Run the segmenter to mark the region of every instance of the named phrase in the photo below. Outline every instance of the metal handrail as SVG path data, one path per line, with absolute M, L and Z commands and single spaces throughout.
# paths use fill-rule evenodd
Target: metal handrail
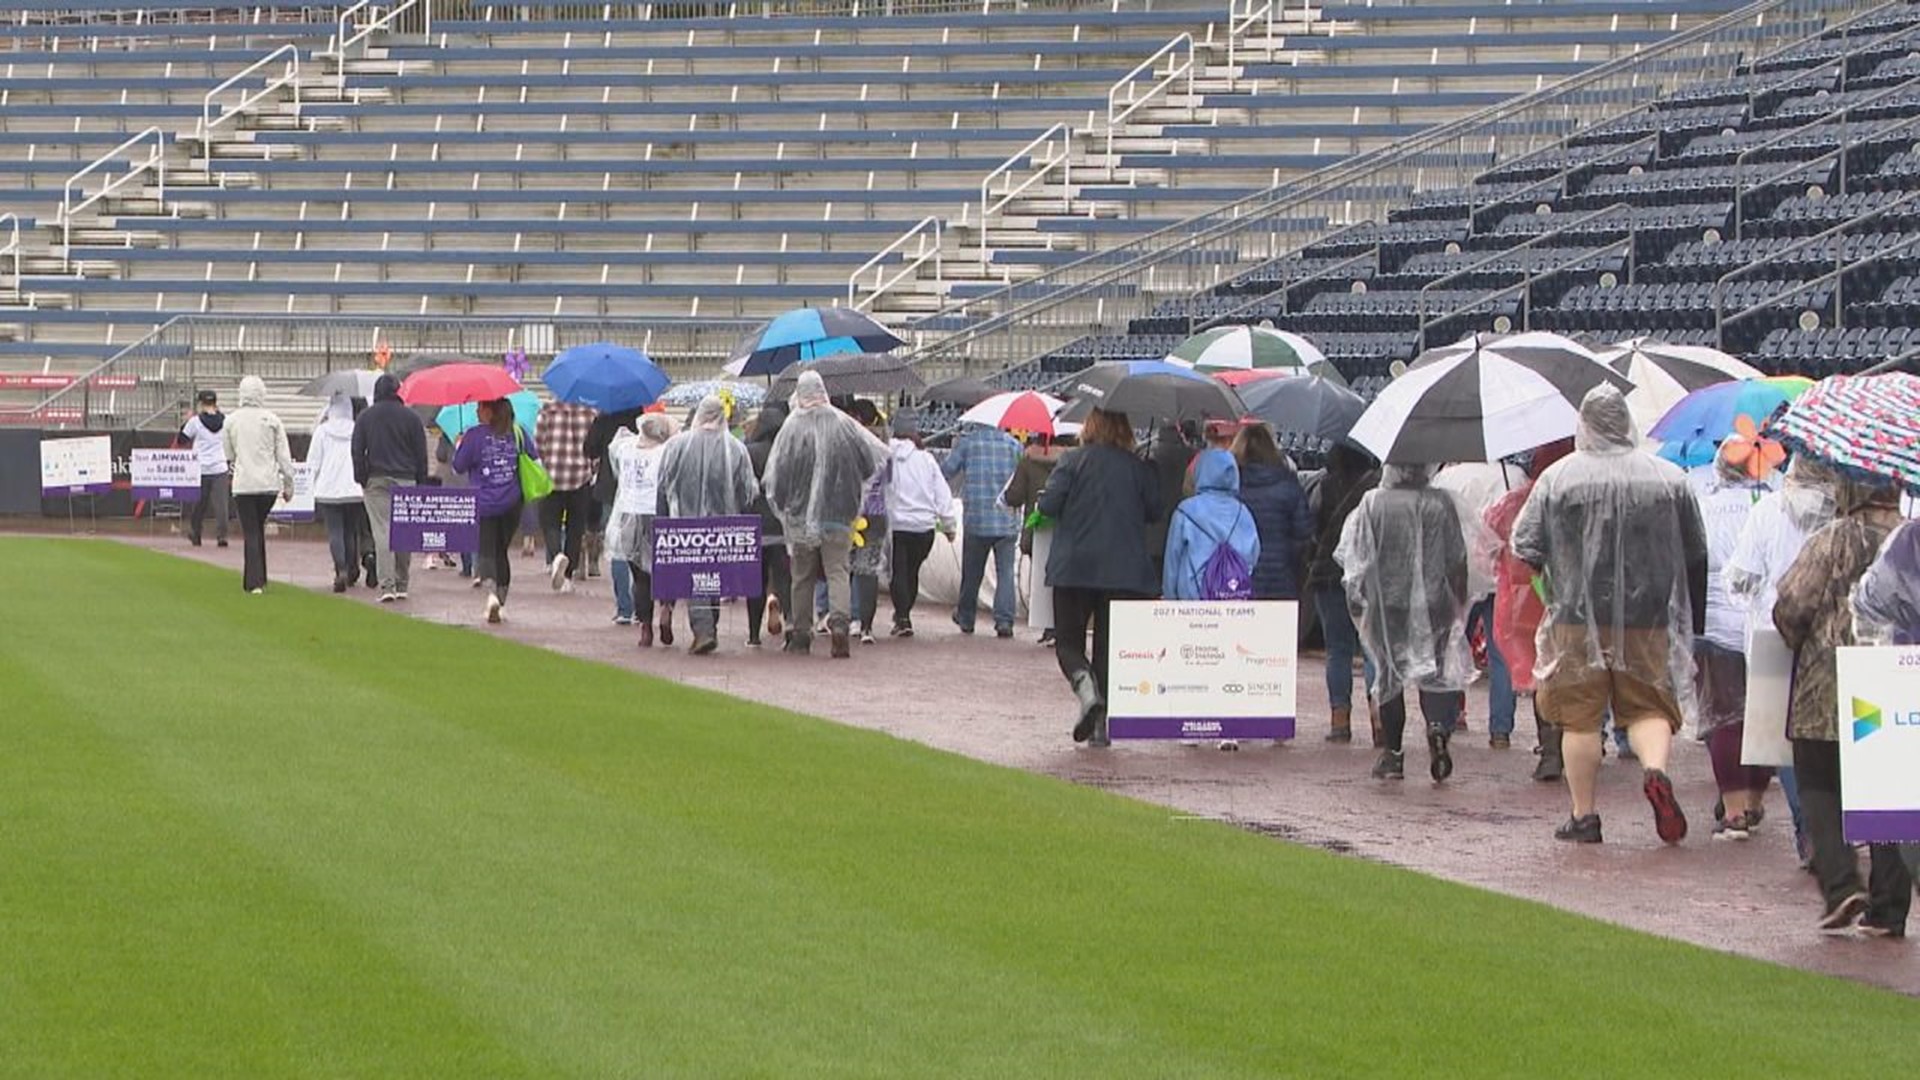
M 416 7 L 422 7 L 425 31 L 431 34 L 432 8 L 431 0 L 403 0 L 381 13 L 374 0 L 361 0 L 339 14 L 336 32 L 327 51 L 335 57 L 338 66 L 337 84 L 344 89 L 346 81 L 347 50 L 366 40 L 379 31 L 390 28 L 399 15 Z M 350 21 L 364 9 L 370 9 L 372 19 L 349 34 Z
M 1194 330 L 1198 332 L 1222 325 L 1278 294 L 1282 295 L 1282 305 L 1290 305 L 1290 292 L 1304 284 L 1332 276 L 1359 262 L 1373 258 L 1377 267 L 1382 247 L 1377 242 L 1373 247 L 1338 261 L 1312 273 L 1280 285 L 1276 288 L 1259 294 L 1239 305 L 1209 319 Z M 1322 242 L 1329 242 L 1352 232 L 1370 227 L 1377 224 L 1371 220 L 1353 224 L 1323 238 Z M 1282 260 L 1276 259 L 1265 261 L 1246 273 L 1252 274 L 1262 267 L 1269 266 Z
M 1533 237 L 1519 244 L 1505 247 L 1465 267 L 1430 281 L 1419 290 L 1416 312 L 1419 323 L 1418 350 L 1426 349 L 1426 334 L 1430 322 L 1426 317 L 1428 294 L 1443 285 L 1479 271 L 1516 253 L 1528 250 L 1582 228 L 1605 216 L 1632 209 L 1631 203 L 1618 202 L 1583 215 L 1577 219 Z M 1457 310 L 1438 317 L 1431 321 L 1436 323 L 1463 313 Z M 1468 306 L 1473 307 L 1497 297 L 1497 293 L 1491 296 L 1480 298 Z M 1633 233 L 1629 229 L 1629 240 Z
M 216 126 L 250 109 L 253 105 L 286 86 L 292 85 L 296 107 L 299 101 L 300 50 L 291 43 L 281 46 L 211 89 L 204 97 L 201 121 L 198 132 L 203 144 Z M 269 79 L 263 87 L 241 95 L 239 102 L 230 109 L 223 109 L 217 117 L 214 113 L 214 103 L 217 96 L 235 85 L 256 71 L 273 63 L 283 57 L 286 61 L 285 69 L 279 77 Z
M 1267 0 L 1255 6 L 1254 0 L 1229 0 L 1227 24 L 1227 62 L 1229 67 L 1238 70 L 1238 45 L 1241 37 L 1256 26 L 1264 26 L 1265 37 L 1270 41 L 1272 37 L 1275 8 L 1282 0 Z M 1239 76 L 1235 73 L 1232 77 L 1232 84 L 1237 86 Z
M 1444 313 L 1421 325 L 1418 342 L 1419 351 L 1425 351 L 1427 328 L 1469 313 L 1482 306 L 1517 291 L 1521 296 L 1521 330 L 1530 329 L 1531 301 L 1531 288 L 1540 281 L 1606 255 L 1618 247 L 1630 262 L 1636 237 L 1631 231 L 1628 236 L 1588 249 L 1566 260 L 1527 276 L 1518 282 L 1483 295 L 1454 310 Z
M 1744 219 L 1741 203 L 1748 190 L 1742 170 L 1750 158 L 1814 129 L 1836 121 L 1842 126 L 1840 152 L 1850 149 L 1857 144 L 1850 140 L 1844 127 L 1855 109 L 1877 103 L 1885 98 L 1920 85 L 1920 75 L 1876 92 L 1865 99 L 1828 111 L 1813 120 L 1784 132 L 1738 154 L 1734 163 L 1735 238 L 1740 238 Z M 1846 155 L 1841 153 L 1838 160 L 1838 182 L 1841 192 L 1846 188 Z M 1794 170 L 1788 170 L 1767 179 L 1769 184 L 1793 174 Z M 1751 189 L 1758 190 L 1765 185 Z
M 0 216 L 0 225 L 8 226 L 9 236 L 5 244 L 0 246 L 0 257 L 11 257 L 12 265 L 12 276 L 15 294 L 19 295 L 22 263 L 21 230 L 19 217 L 14 212 L 2 212 Z
M 1724 313 L 1725 290 L 1728 284 L 1769 265 L 1848 232 L 1858 226 L 1920 201 L 1920 191 L 1914 191 L 1884 205 L 1854 216 L 1813 236 L 1801 240 L 1763 258 L 1739 266 L 1716 279 L 1713 290 L 1716 342 L 1724 346 L 1724 325 L 1749 317 L 1756 310 L 1803 291 L 1795 287 L 1742 311 L 1730 319 Z M 1904 247 L 1909 241 L 1903 240 L 1867 259 L 1863 263 L 1893 250 Z M 1836 263 L 1843 256 L 1836 251 Z
M 1781 169 L 1753 185 L 1750 190 L 1760 190 L 1802 173 L 1824 162 L 1837 159 L 1844 163 L 1845 155 L 1857 146 L 1857 142 L 1849 141 L 1816 157 L 1797 162 L 1788 163 Z M 1920 127 L 1920 113 L 1912 117 L 1897 121 L 1875 129 L 1871 135 L 1876 139 L 1882 139 L 1910 128 Z M 1846 175 L 1842 164 L 1837 178 L 1835 194 L 1843 195 L 1847 193 Z M 1741 209 L 1738 189 L 1736 189 L 1735 209 L 1736 219 L 1735 238 L 1741 238 L 1739 229 Z M 1736 175 L 1736 186 L 1740 178 Z
M 1591 160 L 1568 166 L 1551 176 L 1542 178 L 1499 200 L 1504 202 L 1550 184 L 1558 184 L 1562 196 L 1568 194 L 1566 184 L 1573 174 L 1585 169 L 1596 168 L 1615 156 L 1632 152 L 1649 145 L 1654 147 L 1656 159 L 1662 134 L 1655 132 L 1632 142 L 1609 147 L 1609 153 L 1597 156 Z M 1476 175 L 1467 188 L 1470 193 L 1478 191 L 1489 175 L 1501 169 L 1524 163 L 1533 158 L 1557 151 L 1565 152 L 1565 145 L 1555 145 L 1529 154 Z M 1485 204 L 1476 203 L 1470 195 L 1468 205 L 1468 219 L 1470 228 L 1477 212 L 1498 204 L 1491 199 Z
M 1837 264 L 1835 269 L 1808 280 L 1791 283 L 1788 287 L 1730 316 L 1718 317 L 1718 311 L 1722 298 L 1716 291 L 1716 339 L 1724 346 L 1724 328 L 1752 316 L 1782 300 L 1805 293 L 1831 280 L 1833 284 L 1836 326 L 1842 325 L 1844 320 L 1844 275 L 1859 268 L 1920 244 L 1920 234 L 1914 234 L 1845 265 Z
M 1191 33 L 1183 32 L 1167 42 L 1116 82 L 1108 91 L 1105 141 L 1107 165 L 1111 169 L 1116 163 L 1114 145 L 1116 128 L 1134 113 L 1165 92 L 1184 75 L 1191 96 L 1196 62 L 1194 38 Z M 1164 76 L 1155 70 L 1160 59 L 1175 57 L 1184 47 L 1185 59 L 1170 64 Z M 1143 74 L 1154 75 L 1153 81 L 1144 94 L 1135 97 L 1135 81 Z M 1126 91 L 1126 102 L 1120 100 L 1121 91 Z
M 72 220 L 75 215 L 111 195 L 121 187 L 144 172 L 153 171 L 156 175 L 157 197 L 164 203 L 165 191 L 166 137 L 159 127 L 149 127 L 101 156 L 71 176 L 64 185 L 60 214 L 63 251 L 63 268 L 71 269 L 71 242 Z M 111 164 L 121 154 L 149 140 L 153 141 L 153 149 L 145 161 L 131 162 L 127 174 L 108 180 L 101 190 L 75 202 L 75 187 L 89 175 Z
M 1063 213 L 1070 211 L 1072 194 L 1071 181 L 1072 127 L 1064 122 L 1054 125 L 1015 152 L 981 181 L 981 213 L 979 223 L 981 256 L 983 263 L 990 257 L 987 231 L 988 219 L 1058 168 L 1062 171 L 1065 190 L 1063 197 Z M 1033 174 L 1016 184 L 1012 183 L 1011 171 L 1025 162 L 1031 163 L 1036 151 L 1045 144 L 1050 148 L 1056 137 L 1060 144 L 1058 153 L 1043 160 Z M 1009 183 L 995 199 L 992 187 L 995 180 L 1005 176 Z
M 940 276 L 943 266 L 943 223 L 936 215 L 924 218 L 854 271 L 849 278 L 847 297 L 849 306 L 856 310 L 863 310 L 896 284 L 912 275 L 920 266 L 929 261 L 934 262 L 936 279 Z M 891 277 L 886 276 L 881 265 L 887 257 L 895 253 L 916 237 L 920 240 L 920 247 L 907 258 L 902 268 Z M 861 277 L 870 270 L 875 270 L 874 284 L 867 296 L 856 299 Z M 929 232 L 932 240 L 930 249 L 926 243 Z

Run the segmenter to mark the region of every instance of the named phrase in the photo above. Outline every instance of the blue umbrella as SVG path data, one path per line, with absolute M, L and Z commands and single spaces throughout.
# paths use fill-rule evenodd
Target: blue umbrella
M 598 343 L 566 349 L 548 366 L 542 378 L 557 400 L 589 406 L 603 412 L 618 412 L 646 406 L 656 401 L 672 380 L 639 350 L 608 343 Z
M 727 370 L 744 376 L 777 374 L 794 363 L 845 353 L 882 353 L 905 343 L 865 313 L 844 307 L 800 308 L 777 317 L 743 340 L 733 354 Z
M 435 417 L 435 424 L 452 439 L 457 440 L 460 435 L 478 423 L 476 403 L 443 407 Z M 530 433 L 534 430 L 540 403 L 533 393 L 523 390 L 510 395 L 507 399 L 513 407 L 516 424 Z

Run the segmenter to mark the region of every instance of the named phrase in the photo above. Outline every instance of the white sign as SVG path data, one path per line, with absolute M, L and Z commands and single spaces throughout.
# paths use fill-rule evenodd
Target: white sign
M 1920 646 L 1846 647 L 1836 649 L 1838 681 L 1838 727 L 1844 831 L 1849 843 L 1920 842 L 1920 735 Z
M 312 472 L 307 462 L 296 463 L 292 499 L 279 498 L 268 516 L 274 520 L 294 522 L 312 521 L 315 516 L 315 504 L 312 486 Z
M 41 486 L 43 493 L 56 495 L 97 494 L 112 490 L 112 450 L 110 437 L 102 435 L 45 440 L 40 443 L 41 473 Z
M 1755 626 L 1750 633 L 1741 757 L 1742 765 L 1757 767 L 1791 767 L 1793 763 L 1791 742 L 1787 735 L 1787 712 L 1795 653 L 1785 645 L 1777 630 L 1770 626 Z
M 1158 738 L 1285 739 L 1293 737 L 1296 715 L 1298 604 L 1291 601 L 1125 601 L 1113 603 L 1109 641 L 1109 734 L 1114 738 Z
M 197 500 L 199 494 L 200 474 L 197 456 L 194 450 L 145 449 L 137 448 L 130 452 L 130 488 L 135 499 Z

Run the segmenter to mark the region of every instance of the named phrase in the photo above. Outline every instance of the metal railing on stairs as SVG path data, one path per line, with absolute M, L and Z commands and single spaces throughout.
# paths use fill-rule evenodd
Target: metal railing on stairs
M 991 253 L 987 229 L 993 216 L 1032 189 L 1044 183 L 1057 173 L 1062 192 L 1061 201 L 1063 214 L 1070 212 L 1072 197 L 1072 160 L 1074 131 L 1067 123 L 1057 123 L 1015 152 L 982 180 L 980 187 L 980 213 L 977 225 L 980 235 L 980 256 L 983 264 L 989 261 Z
M 1114 83 L 1108 91 L 1104 134 L 1106 166 L 1110 173 L 1117 165 L 1115 142 L 1118 129 L 1137 113 L 1157 100 L 1171 96 L 1175 87 L 1184 82 L 1187 96 L 1191 97 L 1197 67 L 1195 42 L 1191 33 L 1183 32 L 1166 43 Z
M 1426 283 L 1419 291 L 1416 313 L 1418 320 L 1417 352 L 1429 348 L 1429 331 L 1512 294 L 1522 297 L 1522 329 L 1529 329 L 1531 288 L 1538 282 L 1597 258 L 1624 244 L 1623 253 L 1628 257 L 1630 278 L 1634 235 L 1630 229 L 1624 238 L 1604 243 L 1543 270 L 1522 274 L 1522 281 L 1490 291 L 1453 309 L 1428 318 L 1428 297 L 1443 286 L 1493 266 L 1517 253 L 1545 245 L 1549 241 L 1575 235 L 1607 217 L 1633 210 L 1629 203 L 1615 203 L 1579 217 L 1567 224 L 1498 250 L 1460 269 Z
M 1834 289 L 1833 307 L 1837 317 L 1836 325 L 1844 325 L 1844 277 L 1850 272 L 1920 244 L 1920 234 L 1913 234 L 1850 262 L 1845 259 L 1845 245 L 1841 238 L 1863 225 L 1920 203 L 1920 191 L 1915 191 L 1857 215 L 1843 222 L 1721 275 L 1715 282 L 1713 292 L 1716 343 L 1725 348 L 1727 328 L 1747 320 L 1787 299 L 1810 292 L 1831 281 Z M 1726 294 L 1731 283 L 1754 276 L 1758 271 L 1831 241 L 1836 268 L 1811 279 L 1795 282 L 1732 314 L 1725 312 Z
M 1204 290 L 1249 263 L 1295 249 L 1355 220 L 1383 216 L 1416 191 L 1465 186 L 1486 167 L 1494 147 L 1521 154 L 1563 142 L 1567 135 L 1651 104 L 1663 92 L 1726 75 L 1742 57 L 1811 40 L 1844 15 L 1892 10 L 1900 4 L 1806 0 L 1761 0 L 1685 31 L 1632 55 L 1605 63 L 1547 88 L 1442 125 L 1387 148 L 1363 154 L 1038 276 L 944 308 L 918 323 L 929 332 L 952 331 L 915 351 L 915 360 L 935 370 L 991 371 L 1039 355 L 1079 335 L 1119 332 L 1157 296 Z
M 116 193 L 137 179 L 150 173 L 154 176 L 154 196 L 164 206 L 167 156 L 166 136 L 159 127 L 149 127 L 84 166 L 65 182 L 58 219 L 61 225 L 63 269 L 72 271 L 71 251 L 73 220 L 76 215 Z M 80 186 L 87 177 L 110 167 L 129 151 L 147 146 L 146 157 L 127 160 L 127 171 L 117 176 L 108 175 L 100 190 L 87 194 Z
M 402 0 L 390 5 L 381 5 L 372 0 L 362 0 L 339 13 L 336 31 L 326 51 L 336 61 L 338 86 L 344 90 L 351 51 L 364 45 L 374 34 L 400 27 L 412 29 L 417 19 L 419 33 L 431 35 L 433 8 L 432 0 Z M 413 18 L 403 22 L 401 17 L 410 14 Z
M 847 305 L 856 310 L 863 310 L 879 296 L 900 282 L 918 274 L 920 268 L 931 261 L 936 279 L 941 276 L 943 264 L 944 226 L 938 217 L 930 216 L 923 219 L 861 266 L 850 275 L 847 293 Z M 902 253 L 902 263 L 890 273 L 887 260 L 896 253 Z M 869 291 L 863 296 L 859 294 L 863 284 Z
M 214 129 L 251 111 L 262 102 L 270 99 L 283 88 L 291 87 L 296 108 L 299 101 L 300 51 L 293 43 L 279 47 L 217 85 L 205 95 L 197 134 L 204 146 Z M 256 73 L 275 64 L 280 64 L 279 74 L 267 77 L 261 86 L 243 90 L 231 103 L 221 103 L 220 96 L 239 86 Z

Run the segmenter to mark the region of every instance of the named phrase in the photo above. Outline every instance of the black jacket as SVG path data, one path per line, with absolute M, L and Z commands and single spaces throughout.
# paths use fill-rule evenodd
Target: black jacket
M 1148 550 L 1148 527 L 1162 515 L 1158 480 L 1152 468 L 1132 454 L 1114 447 L 1097 445 L 1074 450 L 1065 455 L 1050 476 L 1037 504 L 1041 512 L 1055 520 L 1055 533 L 1046 569 L 1046 583 L 1053 587 L 1081 588 L 1141 596 L 1154 596 L 1160 588 Z
M 643 406 L 617 412 L 598 414 L 591 423 L 583 448 L 587 457 L 596 463 L 591 488 L 592 497 L 598 502 L 609 507 L 613 504 L 617 495 L 617 469 L 607 456 L 612 441 L 622 428 L 637 429 L 638 420 L 644 413 Z
M 376 382 L 374 403 L 361 413 L 355 424 L 351 445 L 355 482 L 364 486 L 372 477 L 382 476 L 406 480 L 416 484 L 426 483 L 429 469 L 424 423 L 398 396 L 399 382 L 390 375 L 383 375 Z
M 755 478 L 760 482 L 760 490 L 752 505 L 752 510 L 760 514 L 762 519 L 763 546 L 776 546 L 784 544 L 784 527 L 765 497 L 765 471 L 772 446 L 788 414 L 785 408 L 775 403 L 764 407 L 756 417 L 751 435 L 746 444 Z
M 1158 510 L 1147 531 L 1147 548 L 1153 559 L 1158 560 L 1164 556 L 1172 514 L 1184 496 L 1187 471 L 1197 453 L 1196 449 L 1178 429 L 1162 423 L 1155 431 L 1145 453 L 1156 478 Z
M 1306 550 L 1316 531 L 1306 495 L 1295 473 L 1289 468 L 1251 462 L 1241 468 L 1239 497 L 1255 519 L 1260 540 L 1260 556 L 1253 570 L 1255 596 L 1261 599 L 1301 599 L 1300 574 Z
M 1308 587 L 1339 586 L 1342 579 L 1342 569 L 1333 557 L 1346 521 L 1366 493 L 1378 485 L 1379 473 L 1366 455 L 1337 443 L 1329 453 L 1327 467 L 1314 491 L 1313 500 L 1316 528 L 1316 538 L 1307 576 Z

